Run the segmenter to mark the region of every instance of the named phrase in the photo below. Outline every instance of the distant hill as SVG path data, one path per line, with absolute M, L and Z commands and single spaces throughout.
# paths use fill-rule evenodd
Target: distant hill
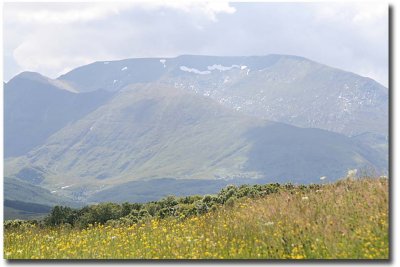
M 75 202 L 70 199 L 51 193 L 50 191 L 43 188 L 20 180 L 15 178 L 5 177 L 4 180 L 4 219 L 11 219 L 17 218 L 24 219 L 31 219 L 43 216 L 49 212 L 54 205 L 66 205 L 74 207 L 78 207 L 83 204 Z
M 11 79 L 4 87 L 4 157 L 20 156 L 25 154 L 35 147 L 41 144 L 53 133 L 94 110 L 99 106 L 105 103 L 111 94 L 103 90 L 83 94 L 79 94 L 69 91 L 62 87 L 60 82 L 55 82 L 37 73 L 28 72 L 24 72 Z

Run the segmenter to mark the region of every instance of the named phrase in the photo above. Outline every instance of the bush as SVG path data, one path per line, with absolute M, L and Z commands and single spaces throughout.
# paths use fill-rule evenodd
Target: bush
M 45 224 L 50 226 L 54 226 L 67 223 L 72 225 L 74 224 L 76 219 L 77 219 L 77 214 L 75 210 L 71 208 L 63 206 L 55 206 L 51 211 L 49 215 L 45 218 Z
M 3 223 L 5 229 L 17 228 L 28 227 L 28 228 L 34 226 L 38 224 L 38 221 L 34 220 L 22 220 L 17 219 L 13 220 L 8 220 L 4 221 L 4 225 Z
M 234 197 L 229 198 L 226 202 L 226 206 L 231 207 L 233 207 L 234 206 L 237 199 Z

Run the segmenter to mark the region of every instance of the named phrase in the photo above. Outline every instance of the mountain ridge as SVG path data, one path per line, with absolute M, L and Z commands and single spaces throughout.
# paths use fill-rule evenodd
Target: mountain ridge
M 70 83 L 79 90 L 88 91 L 98 89 L 117 91 L 132 83 L 155 82 L 162 82 L 210 97 L 229 107 L 250 115 L 265 119 L 288 123 L 301 127 L 309 127 L 320 128 L 345 134 L 351 136 L 366 132 L 372 132 L 387 135 L 388 127 L 384 120 L 388 115 L 388 89 L 371 79 L 363 77 L 353 73 L 330 67 L 302 57 L 272 54 L 267 56 L 237 57 L 201 56 L 192 55 L 180 56 L 171 59 L 155 58 L 128 59 L 116 61 L 101 61 L 77 68 L 57 78 L 66 83 Z M 375 122 L 371 123 L 371 115 Z

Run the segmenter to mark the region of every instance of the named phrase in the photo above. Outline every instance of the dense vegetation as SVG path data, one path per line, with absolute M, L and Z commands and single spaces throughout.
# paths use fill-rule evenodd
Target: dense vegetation
M 26 258 L 153 258 L 216 258 L 321 259 L 321 258 L 388 259 L 388 180 L 381 178 L 377 179 L 363 178 L 342 180 L 333 184 L 301 186 L 273 184 L 259 185 L 228 186 L 216 195 L 177 197 L 170 196 L 158 201 L 144 204 L 130 203 L 117 204 L 107 203 L 76 209 L 60 206 L 55 207 L 43 221 L 5 221 L 4 256 L 9 259 Z
M 216 195 L 207 195 L 203 196 L 197 195 L 182 197 L 168 196 L 158 201 L 154 201 L 146 203 L 126 203 L 118 204 L 109 202 L 84 207 L 80 209 L 75 209 L 65 206 L 55 206 L 44 220 L 40 221 L 35 220 L 27 221 L 27 223 L 36 224 L 43 226 L 55 226 L 63 224 L 67 224 L 74 227 L 85 228 L 94 224 L 129 225 L 147 220 L 151 218 L 163 219 L 167 217 L 173 217 L 182 219 L 190 216 L 203 214 L 211 210 L 216 210 L 218 206 L 227 205 L 232 205 L 238 199 L 245 197 L 259 197 L 278 192 L 281 189 L 292 190 L 296 188 L 291 184 L 281 185 L 277 183 L 276 184 L 256 185 L 240 185 L 242 186 L 229 185 L 223 189 Z M 320 185 L 299 186 L 303 190 L 309 190 L 318 189 Z M 13 224 L 12 221 L 6 222 L 6 227 Z

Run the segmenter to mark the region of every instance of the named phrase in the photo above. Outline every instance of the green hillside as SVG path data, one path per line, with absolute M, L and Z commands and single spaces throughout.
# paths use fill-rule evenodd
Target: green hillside
M 83 205 L 81 203 L 75 202 L 68 198 L 56 194 L 52 194 L 50 191 L 38 186 L 14 178 L 6 177 L 4 179 L 4 219 L 31 219 L 45 216 L 51 209 L 54 205 L 66 205 L 75 207 Z
M 168 177 L 179 179 L 224 179 L 241 178 L 243 184 L 248 179 L 261 179 L 268 182 L 297 182 L 306 183 L 317 181 L 322 176 L 327 176 L 333 180 L 345 175 L 348 169 L 371 168 L 381 171 L 385 166 L 377 164 L 372 150 L 356 143 L 346 136 L 322 130 L 301 128 L 274 122 L 265 121 L 244 115 L 224 107 L 210 99 L 178 88 L 173 88 L 160 84 L 148 84 L 128 87 L 121 91 L 108 102 L 86 116 L 55 133 L 42 145 L 31 151 L 27 156 L 6 160 L 6 175 L 12 175 L 30 182 L 37 181 L 50 190 L 58 190 L 60 194 L 82 201 L 94 194 L 128 182 L 144 179 L 156 179 Z M 125 197 L 129 199 L 130 193 L 126 192 Z

